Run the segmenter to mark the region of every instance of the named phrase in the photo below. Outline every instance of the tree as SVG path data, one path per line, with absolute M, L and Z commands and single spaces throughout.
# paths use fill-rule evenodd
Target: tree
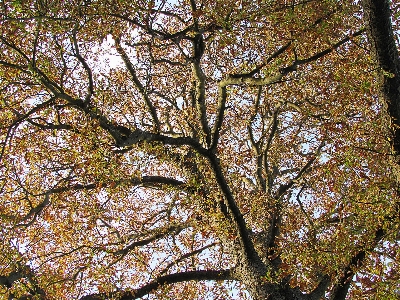
M 3 0 L 1 10 L 0 61 L 1 117 L 1 219 L 0 290 L 3 299 L 137 299 L 143 297 L 162 299 L 310 299 L 396 299 L 399 292 L 399 224 L 397 156 L 400 151 L 399 114 L 400 62 L 394 33 L 400 31 L 398 3 L 392 2 L 392 17 L 388 1 L 364 0 L 362 5 L 354 1 L 242 1 L 233 5 L 225 1 L 104 1 L 11 1 Z

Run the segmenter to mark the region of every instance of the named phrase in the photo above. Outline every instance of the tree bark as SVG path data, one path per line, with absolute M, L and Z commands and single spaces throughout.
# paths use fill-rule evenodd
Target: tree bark
M 364 20 L 366 27 L 372 55 L 375 59 L 378 70 L 378 76 L 382 102 L 386 105 L 388 113 L 391 119 L 393 135 L 393 148 L 396 154 L 400 155 L 400 65 L 400 61 L 399 54 L 394 37 L 394 33 L 392 28 L 391 17 L 390 4 L 388 0 L 363 0 L 364 14 Z

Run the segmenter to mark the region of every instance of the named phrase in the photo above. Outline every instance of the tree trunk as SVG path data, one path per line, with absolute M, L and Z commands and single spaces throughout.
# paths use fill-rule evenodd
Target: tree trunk
M 391 118 L 392 128 L 394 138 L 393 147 L 397 155 L 400 154 L 400 77 L 400 62 L 399 53 L 395 41 L 391 21 L 391 17 L 390 4 L 388 0 L 363 0 L 364 14 L 364 19 L 372 54 L 376 61 L 377 67 L 379 68 L 378 75 L 379 85 L 381 89 L 381 98 L 384 105 L 386 105 L 388 113 Z

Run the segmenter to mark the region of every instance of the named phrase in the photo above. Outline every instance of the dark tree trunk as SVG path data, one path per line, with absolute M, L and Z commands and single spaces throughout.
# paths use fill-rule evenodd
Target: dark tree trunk
M 381 97 L 383 101 L 387 106 L 388 113 L 392 120 L 392 130 L 394 136 L 393 147 L 397 155 L 400 154 L 400 62 L 399 53 L 395 42 L 393 29 L 392 29 L 390 5 L 389 0 L 363 0 L 364 14 L 364 19 L 372 54 L 376 61 L 377 66 L 379 69 L 379 82 L 381 89 Z

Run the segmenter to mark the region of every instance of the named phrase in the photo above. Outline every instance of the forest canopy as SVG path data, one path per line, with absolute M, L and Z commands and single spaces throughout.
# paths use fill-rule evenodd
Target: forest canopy
M 400 100 L 400 63 L 399 52 L 400 6 L 396 1 L 278 0 L 239 1 L 215 0 L 97 0 L 41 1 L 2 0 L 0 7 L 0 298 L 5 299 L 269 299 L 284 300 L 397 299 L 400 294 L 399 206 Z

